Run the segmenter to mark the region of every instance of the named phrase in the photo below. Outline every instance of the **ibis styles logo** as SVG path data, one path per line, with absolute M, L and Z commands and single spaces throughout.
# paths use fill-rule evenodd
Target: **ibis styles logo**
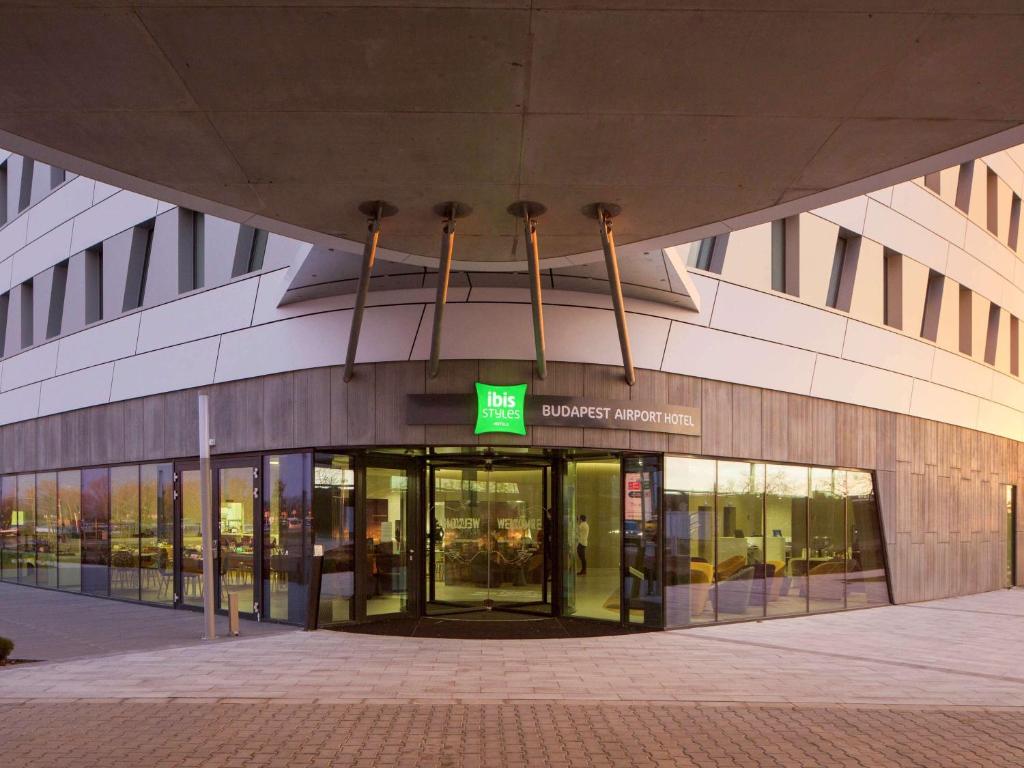
M 477 415 L 475 429 L 475 434 L 502 432 L 521 435 L 526 435 L 525 418 L 525 408 L 526 384 L 505 386 L 484 384 L 477 381 L 476 385 L 477 401 Z

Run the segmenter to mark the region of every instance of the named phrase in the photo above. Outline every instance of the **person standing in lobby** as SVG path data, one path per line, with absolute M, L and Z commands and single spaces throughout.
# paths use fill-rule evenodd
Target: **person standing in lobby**
M 586 575 L 587 567 L 587 561 L 586 556 L 589 537 L 589 526 L 586 515 L 580 515 L 579 519 L 577 539 L 577 555 L 580 565 L 580 569 L 577 575 Z

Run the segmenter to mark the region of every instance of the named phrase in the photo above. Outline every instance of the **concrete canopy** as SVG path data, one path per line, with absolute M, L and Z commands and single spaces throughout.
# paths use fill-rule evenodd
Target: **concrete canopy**
M 380 240 L 393 258 L 436 257 L 440 228 L 432 207 L 451 198 L 472 205 L 474 214 L 459 224 L 458 261 L 509 262 L 525 258 L 508 205 L 519 198 L 541 201 L 550 209 L 540 226 L 543 257 L 590 253 L 599 247 L 596 225 L 579 211 L 599 199 L 623 206 L 615 236 L 639 248 L 666 245 L 839 199 L 1022 141 L 1024 118 L 1024 4 L 1008 0 L 980 4 L 955 0 L 784 0 L 768 3 L 749 0 L 378 0 L 268 3 L 206 0 L 128 3 L 111 0 L 87 8 L 47 2 L 7 3 L 0 11 L 0 143 L 103 180 L 329 246 L 362 239 L 366 221 L 355 209 L 362 200 L 385 199 L 401 208 Z

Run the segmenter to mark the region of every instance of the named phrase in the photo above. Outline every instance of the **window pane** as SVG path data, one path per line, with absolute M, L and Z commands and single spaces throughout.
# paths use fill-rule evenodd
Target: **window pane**
M 140 573 L 141 599 L 148 602 L 173 604 L 173 563 L 174 541 L 173 496 L 173 464 L 151 464 L 140 467 Z
M 15 510 L 17 503 L 17 480 L 15 476 L 4 476 L 0 482 L 0 579 L 7 581 L 17 581 L 18 519 Z
M 17 479 L 17 503 L 14 514 L 18 519 L 19 524 L 18 543 L 18 582 L 29 584 L 36 584 L 36 536 L 35 513 L 35 475 L 19 475 Z
M 846 600 L 848 608 L 889 604 L 889 597 L 885 568 L 885 555 L 872 479 L 868 472 L 847 472 L 849 557 L 847 572 L 847 589 Z
M 81 587 L 82 550 L 81 543 L 81 473 L 77 470 L 58 473 L 58 530 L 59 588 L 70 591 L 80 591 Z
M 809 475 L 807 467 L 767 465 L 766 495 L 765 499 L 766 529 L 766 547 L 765 570 L 767 582 L 767 615 L 783 615 L 807 612 L 807 504 Z
M 309 510 L 309 466 L 307 454 L 289 454 L 266 457 L 264 464 L 264 514 L 264 593 L 266 597 L 269 618 L 303 624 L 305 618 L 306 592 L 305 566 L 307 551 L 305 531 Z
M 623 506 L 623 548 L 624 566 L 622 590 L 628 621 L 656 627 L 662 626 L 660 535 L 661 501 L 662 497 L 660 460 L 655 457 L 626 457 L 623 461 L 625 495 Z
M 714 573 L 714 495 L 716 475 L 716 461 L 665 456 L 665 477 L 666 625 L 671 627 L 715 621 L 715 616 L 711 590 Z
M 810 530 L 809 535 L 808 572 L 809 608 L 811 612 L 842 609 L 845 605 L 844 591 L 846 563 L 846 523 L 845 519 L 846 471 L 814 468 L 811 471 L 811 497 L 809 511 Z
M 41 586 L 54 588 L 58 586 L 57 560 L 58 552 L 57 487 L 57 473 L 44 473 L 37 475 L 36 524 L 37 554 L 37 583 Z
M 93 594 L 108 595 L 110 587 L 109 565 L 110 561 L 109 502 L 108 472 L 107 468 L 95 469 L 82 470 L 82 592 Z
M 353 619 L 354 579 L 354 475 L 348 456 L 318 454 L 314 471 L 313 498 L 314 543 L 323 547 L 323 556 L 319 613 L 320 624 L 324 626 Z
M 735 462 L 718 462 L 717 528 L 718 532 L 716 573 L 717 579 L 717 608 L 719 620 L 760 616 L 764 614 L 764 571 L 763 496 L 765 480 L 765 465 Z

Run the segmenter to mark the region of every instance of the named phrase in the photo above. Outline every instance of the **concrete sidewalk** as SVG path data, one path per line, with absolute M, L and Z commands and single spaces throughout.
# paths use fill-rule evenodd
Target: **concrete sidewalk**
M 203 644 L 203 618 L 200 612 L 167 609 L 115 600 L 105 600 L 71 593 L 0 583 L 0 635 L 15 641 L 14 658 L 52 661 L 119 654 L 134 651 L 146 651 Z M 283 625 L 242 621 L 241 636 L 264 636 L 292 632 L 295 628 Z M 227 617 L 218 617 L 219 632 L 227 633 Z
M 1024 650 L 1024 591 L 1015 590 L 922 604 L 663 633 L 562 640 L 442 640 L 320 632 L 275 631 L 259 636 L 111 654 L 110 633 L 120 625 L 178 621 L 179 613 L 79 598 L 97 619 L 80 630 L 85 648 L 104 650 L 103 655 L 0 669 L 0 762 L 6 768 L 137 768 L 282 768 L 328 766 L 344 768 L 620 768 L 885 768 L 1016 768 L 1024 763 L 1024 675 L 1017 669 Z M 176 631 L 187 635 L 197 615 L 185 615 Z M 56 653 L 63 635 L 49 628 Z M 128 628 L 125 643 L 145 643 Z M 160 645 L 171 639 L 155 633 L 148 641 Z
M 441 640 L 326 632 L 283 632 L 186 647 L 125 653 L 10 669 L 0 675 L 0 699 L 71 700 L 83 698 L 231 701 L 348 702 L 560 700 L 634 702 L 748 702 L 790 704 L 882 704 L 941 707 L 1024 707 L 1024 677 L 1018 662 L 1024 655 L 1024 591 L 1013 590 L 929 603 L 661 633 L 560 640 Z

